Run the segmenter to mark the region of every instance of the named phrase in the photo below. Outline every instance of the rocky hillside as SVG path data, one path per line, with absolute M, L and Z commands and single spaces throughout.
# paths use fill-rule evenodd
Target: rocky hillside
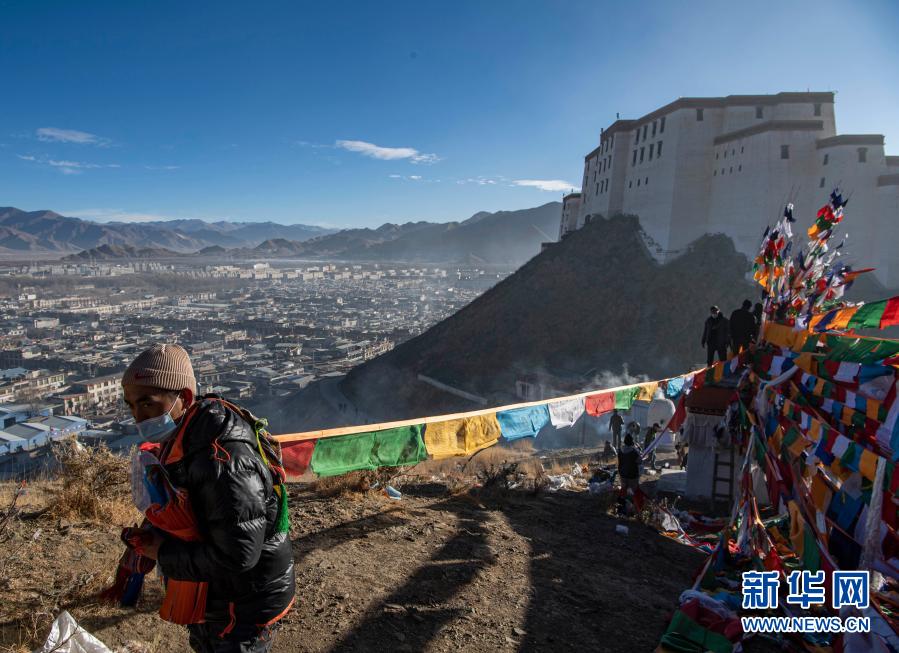
M 586 380 L 601 372 L 641 374 L 657 377 L 678 373 L 704 361 L 705 354 L 700 345 L 702 326 L 710 304 L 719 304 L 727 314 L 747 298 L 755 299 L 757 293 L 746 278 L 750 262 L 735 250 L 730 239 L 722 235 L 703 236 L 678 258 L 660 265 L 647 253 L 637 218 L 630 216 L 595 221 L 532 259 L 517 272 L 449 318 L 383 356 L 354 369 L 340 386 L 346 396 L 374 419 L 412 417 L 436 410 L 471 409 L 474 405 L 423 384 L 416 378 L 420 373 L 497 403 L 513 399 L 516 379 L 525 373 L 544 372 L 569 380 Z
M 64 257 L 62 260 L 66 262 L 85 262 L 142 259 L 160 259 L 182 256 L 184 255 L 169 249 L 158 247 L 148 247 L 140 248 L 129 245 L 121 245 L 105 244 Z

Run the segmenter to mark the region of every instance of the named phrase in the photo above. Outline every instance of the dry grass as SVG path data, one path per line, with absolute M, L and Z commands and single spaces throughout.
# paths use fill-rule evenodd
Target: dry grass
M 351 472 L 337 476 L 323 477 L 316 480 L 310 485 L 310 489 L 317 494 L 324 497 L 330 497 L 363 493 L 373 488 L 382 488 L 389 484 L 393 478 L 400 474 L 400 470 L 393 468 L 383 468 L 378 470 L 364 470 Z
M 117 535 L 119 526 L 134 524 L 141 516 L 131 503 L 128 462 L 104 448 L 87 448 L 72 440 L 55 445 L 53 451 L 60 465 L 57 477 L 28 482 L 27 486 L 10 483 L 0 484 L 0 515 L 4 524 L 0 539 L 0 653 L 10 653 L 34 650 L 46 637 L 51 621 L 63 610 L 77 605 L 80 612 L 100 614 L 109 609 L 97 604 L 93 597 L 111 580 L 121 548 Z
M 96 447 L 85 447 L 73 439 L 54 446 L 54 453 L 60 465 L 59 487 L 55 488 L 54 501 L 48 506 L 51 516 L 61 519 L 81 519 L 121 525 L 127 525 L 140 520 L 140 514 L 131 503 L 128 461 L 116 455 L 103 445 Z

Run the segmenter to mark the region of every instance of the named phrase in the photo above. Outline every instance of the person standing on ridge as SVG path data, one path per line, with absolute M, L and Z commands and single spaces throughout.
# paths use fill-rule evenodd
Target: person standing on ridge
M 746 349 L 753 338 L 756 331 L 756 321 L 755 317 L 751 311 L 752 303 L 748 299 L 743 301 L 742 307 L 733 311 L 730 318 L 729 324 L 729 328 L 731 340 L 732 354 L 737 355 Z
M 634 446 L 634 440 L 632 435 L 629 433 L 624 436 L 624 443 L 618 454 L 618 469 L 622 491 L 625 495 L 628 490 L 633 490 L 635 494 L 639 491 L 640 461 L 640 454 Z
M 763 316 L 763 307 L 762 303 L 758 302 L 753 306 L 753 314 L 755 322 L 755 326 L 753 336 L 753 340 L 758 341 L 761 331 L 761 327 Z
M 127 529 L 121 534 L 129 549 L 142 558 L 156 561 L 166 581 L 166 596 L 159 616 L 187 627 L 191 649 L 201 653 L 265 653 L 271 649 L 273 629 L 291 608 L 295 594 L 294 558 L 289 533 L 286 490 L 279 446 L 265 430 L 265 421 L 214 395 L 195 399 L 196 380 L 187 352 L 178 345 L 157 344 L 142 352 L 122 375 L 124 397 L 144 442 L 139 449 L 135 473 L 144 475 L 144 482 L 163 489 L 162 508 L 158 496 L 146 510 L 144 527 Z M 140 497 L 139 490 L 135 490 L 136 504 Z
M 707 348 L 707 366 L 711 366 L 714 361 L 715 354 L 717 353 L 719 360 L 724 361 L 727 356 L 727 349 L 729 341 L 729 334 L 728 321 L 722 314 L 716 305 L 710 308 L 710 314 L 705 323 L 702 339 L 702 346 Z
M 620 449 L 621 445 L 621 432 L 624 424 L 624 420 L 619 414 L 617 409 L 613 409 L 613 412 L 610 418 L 610 429 L 611 429 L 613 445 L 616 450 Z

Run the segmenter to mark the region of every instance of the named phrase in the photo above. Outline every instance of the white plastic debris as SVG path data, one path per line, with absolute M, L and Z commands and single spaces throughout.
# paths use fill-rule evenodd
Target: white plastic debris
M 54 621 L 47 639 L 42 648 L 36 650 L 35 653 L 113 653 L 110 649 L 99 640 L 78 625 L 68 611 L 62 611 Z
M 628 527 L 625 525 L 620 524 L 616 525 L 616 533 L 623 535 L 628 535 L 629 531 Z
M 386 492 L 388 497 L 395 500 L 399 500 L 402 499 L 402 495 L 399 491 L 391 486 L 389 484 L 386 488 Z

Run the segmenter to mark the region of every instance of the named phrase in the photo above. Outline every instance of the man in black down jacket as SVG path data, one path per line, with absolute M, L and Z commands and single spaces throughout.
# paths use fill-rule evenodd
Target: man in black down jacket
M 729 321 L 729 326 L 731 341 L 732 352 L 734 355 L 738 354 L 748 347 L 756 332 L 756 319 L 751 310 L 752 304 L 750 300 L 744 300 L 742 307 L 733 311 Z
M 716 352 L 720 361 L 727 359 L 727 349 L 729 342 L 729 328 L 728 321 L 721 313 L 717 306 L 712 306 L 710 310 L 711 314 L 705 323 L 702 339 L 702 346 L 707 348 L 707 365 L 711 366 L 714 361 Z
M 180 441 L 181 456 L 165 467 L 174 486 L 186 489 L 202 540 L 188 543 L 153 528 L 150 543 L 143 547 L 142 554 L 157 560 L 162 572 L 169 579 L 209 583 L 204 623 L 188 625 L 190 645 L 196 651 L 204 653 L 244 652 L 253 653 L 270 651 L 273 625 L 291 608 L 295 592 L 293 553 L 288 534 L 277 531 L 279 498 L 274 489 L 274 476 L 260 456 L 253 427 L 239 415 L 215 399 L 200 399 Z M 133 362 L 122 378 L 125 399 L 145 440 L 170 444 L 180 422 L 194 402 L 196 383 L 187 353 L 178 345 L 153 345 Z

